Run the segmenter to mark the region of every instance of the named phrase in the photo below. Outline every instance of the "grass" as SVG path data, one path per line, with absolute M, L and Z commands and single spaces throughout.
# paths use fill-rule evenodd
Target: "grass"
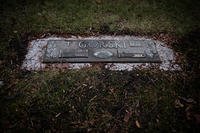
M 3 13 L 1 16 L 2 24 L 1 28 L 3 32 L 7 32 L 9 33 L 16 32 L 20 33 L 29 32 L 60 31 L 64 32 L 77 33 L 89 32 L 89 29 L 92 27 L 94 31 L 99 31 L 100 27 L 105 23 L 110 27 L 110 31 L 131 30 L 129 31 L 149 33 L 150 32 L 166 32 L 179 34 L 183 34 L 196 28 L 199 26 L 199 13 L 198 7 L 200 4 L 197 0 L 193 3 L 188 0 L 180 0 L 176 1 L 170 0 L 166 1 L 162 0 L 155 0 L 151 1 L 145 0 L 133 0 L 127 1 L 117 0 L 109 2 L 105 0 L 87 0 L 83 2 L 79 0 L 64 0 L 36 1 L 32 2 L 11 0 L 13 1 L 6 1 L 2 3 Z M 195 4 L 197 6 L 192 6 Z
M 200 50 L 199 11 L 200 2 L 196 0 L 192 2 L 189 0 L 126 0 L 115 0 L 111 1 L 101 0 L 48 0 L 40 1 L 10 0 L 1 2 L 0 30 L 1 28 L 0 49 L 0 80 L 4 80 L 4 85 L 0 90 L 0 127 L 2 132 L 64 132 L 68 131 L 73 132 L 99 132 L 101 131 L 108 132 L 198 132 L 199 128 L 199 90 L 199 54 Z M 32 37 L 42 33 L 49 33 L 94 34 L 115 34 L 134 33 L 154 35 L 160 33 L 168 34 L 178 37 L 178 41 L 172 44 L 176 51 L 182 53 L 184 59 L 182 62 L 182 72 L 171 72 L 152 69 L 150 70 L 135 70 L 130 72 L 124 71 L 110 71 L 97 66 L 80 70 L 63 70 L 31 72 L 23 71 L 19 69 L 21 61 L 24 57 L 27 41 Z
M 7 114 L 2 117 L 4 127 L 7 123 L 10 131 L 23 131 L 23 129 L 27 131 L 54 131 L 59 130 L 64 131 L 68 130 L 75 131 L 117 131 L 135 131 L 142 132 L 146 130 L 160 132 L 166 130 L 170 131 L 171 130 L 184 131 L 183 125 L 175 127 L 174 126 L 179 120 L 177 121 L 175 116 L 175 108 L 170 106 L 175 106 L 174 102 L 177 98 L 176 90 L 182 83 L 177 82 L 179 77 L 177 73 L 163 73 L 157 76 L 159 72 L 156 70 L 148 71 L 122 72 L 114 72 L 106 70 L 96 70 L 91 68 L 80 71 L 67 71 L 63 72 L 55 71 L 51 72 L 31 73 L 27 79 L 25 75 L 14 84 L 15 88 L 10 88 L 10 96 L 3 96 L 7 104 L 3 107 Z M 135 124 L 136 120 L 140 123 L 140 128 Z

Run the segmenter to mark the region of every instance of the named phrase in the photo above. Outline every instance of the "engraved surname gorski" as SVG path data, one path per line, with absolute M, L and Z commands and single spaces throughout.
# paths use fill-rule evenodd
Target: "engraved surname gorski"
M 120 48 L 122 49 L 126 49 L 126 45 L 124 41 L 109 41 L 106 43 L 103 41 L 98 41 L 94 43 L 84 41 L 80 41 L 82 42 L 79 42 L 78 46 L 80 46 L 78 47 L 83 49 L 88 48 L 103 48 L 108 49 L 106 48 L 110 49 L 114 48 L 116 49 Z

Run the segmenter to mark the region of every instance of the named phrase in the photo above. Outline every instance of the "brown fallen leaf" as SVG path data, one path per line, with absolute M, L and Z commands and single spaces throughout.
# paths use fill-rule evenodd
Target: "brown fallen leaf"
M 175 108 L 181 108 L 185 106 L 179 101 L 181 100 L 177 99 L 175 101 Z
M 57 113 L 59 114 L 56 114 L 55 118 L 56 116 L 56 118 L 60 116 L 61 114 L 62 113 Z
M 126 109 L 126 113 L 124 117 L 124 121 L 127 123 L 129 120 L 132 114 L 132 111 L 127 111 Z
M 138 128 L 141 128 L 141 126 L 138 120 L 136 120 L 135 123 Z
M 100 0 L 96 0 L 97 3 L 100 4 L 103 2 Z

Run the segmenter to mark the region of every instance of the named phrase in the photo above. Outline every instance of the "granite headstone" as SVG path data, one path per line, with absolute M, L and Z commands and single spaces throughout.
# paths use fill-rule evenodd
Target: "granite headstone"
M 159 55 L 157 51 L 155 42 L 148 40 L 100 40 L 102 39 L 96 40 L 80 40 L 76 39 L 78 40 L 49 40 L 46 47 L 45 53 L 43 57 L 43 62 L 46 63 L 56 63 L 63 62 L 76 63 L 97 62 L 117 62 L 122 63 L 120 62 L 141 63 L 160 63 L 161 61 Z

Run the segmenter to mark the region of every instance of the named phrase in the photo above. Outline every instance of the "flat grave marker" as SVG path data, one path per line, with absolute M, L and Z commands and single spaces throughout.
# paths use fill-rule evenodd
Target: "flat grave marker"
M 154 42 L 150 40 L 108 40 L 104 39 L 90 40 L 81 40 L 78 39 L 74 40 L 48 40 L 45 52 L 43 56 L 43 62 L 46 63 L 58 63 L 63 62 L 63 63 L 67 62 L 72 63 L 86 63 L 99 62 L 126 63 L 161 63 L 161 61 Z

